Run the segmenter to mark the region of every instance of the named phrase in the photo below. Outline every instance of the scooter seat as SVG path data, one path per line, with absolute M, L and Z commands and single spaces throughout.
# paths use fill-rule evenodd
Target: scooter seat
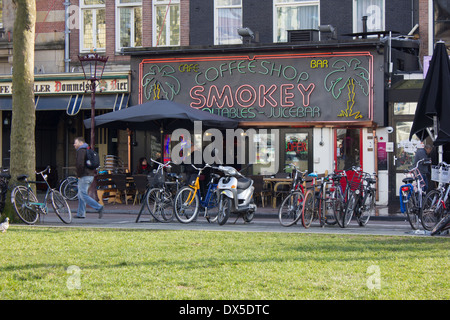
M 238 181 L 237 185 L 237 189 L 246 189 L 251 185 L 252 181 L 251 179 L 247 178 L 239 178 Z

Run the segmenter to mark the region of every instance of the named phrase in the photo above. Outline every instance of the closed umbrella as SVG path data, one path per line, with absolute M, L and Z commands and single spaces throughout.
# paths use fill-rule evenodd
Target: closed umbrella
M 450 62 L 446 47 L 444 42 L 441 41 L 436 43 L 432 58 L 430 64 L 419 98 L 413 123 L 411 129 L 409 141 L 415 133 L 422 141 L 429 136 L 433 140 L 435 145 L 441 145 L 450 141 Z M 435 134 L 430 134 L 432 127 Z

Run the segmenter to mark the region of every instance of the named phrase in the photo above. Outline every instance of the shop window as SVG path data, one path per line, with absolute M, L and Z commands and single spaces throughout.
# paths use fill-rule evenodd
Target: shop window
M 395 166 L 398 171 L 409 170 L 414 164 L 414 159 L 417 148 L 424 146 L 415 134 L 411 140 L 409 140 L 410 130 L 412 125 L 412 121 L 400 121 L 396 122 L 395 133 L 396 137 L 395 160 Z
M 286 168 L 289 164 L 293 164 L 302 171 L 308 170 L 308 154 L 309 148 L 308 137 L 308 133 L 285 133 L 285 143 L 284 147 L 285 155 L 285 166 Z M 291 170 L 286 170 L 289 172 Z
M 416 102 L 397 102 L 395 103 L 394 104 L 394 115 L 414 115 L 416 110 L 417 104 Z
M 215 0 L 215 45 L 228 44 L 237 44 L 241 43 L 241 39 L 237 32 L 238 28 L 242 27 L 242 0 Z
M 347 170 L 354 166 L 361 166 L 360 145 L 361 129 L 336 129 L 336 170 Z
M 450 42 L 450 0 L 434 0 L 434 34 L 435 40 L 442 40 L 448 45 Z
M 274 23 L 274 42 L 287 42 L 287 30 L 318 29 L 319 21 L 319 2 L 321 1 L 315 0 L 310 1 L 304 0 L 274 0 L 274 12 L 275 16 Z
M 362 17 L 367 16 L 367 32 L 380 31 L 384 30 L 385 20 L 384 0 L 354 0 L 353 9 L 353 26 L 354 32 L 363 32 L 363 26 Z
M 117 10 L 116 9 L 118 22 L 116 23 L 117 29 L 117 34 L 116 38 L 118 42 L 116 47 L 118 51 L 124 47 L 138 47 L 142 46 L 142 0 L 116 0 Z
M 105 4 L 105 0 L 84 0 L 80 2 L 81 4 L 81 24 L 80 33 L 81 37 L 80 42 L 81 51 L 88 51 L 94 48 L 98 51 L 105 50 L 106 44 L 106 27 Z
M 154 22 L 154 31 L 153 36 L 154 42 L 154 46 L 158 47 L 161 46 L 180 46 L 180 0 L 154 0 L 153 2 L 154 8 L 153 12 Z

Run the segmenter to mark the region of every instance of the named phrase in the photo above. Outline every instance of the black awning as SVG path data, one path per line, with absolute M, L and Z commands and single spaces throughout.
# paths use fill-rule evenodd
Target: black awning
M 90 95 L 83 95 L 80 94 L 76 95 L 46 96 L 43 95 L 35 97 L 36 111 L 66 110 L 67 114 L 71 115 L 75 115 L 82 109 L 91 109 L 91 102 Z M 100 110 L 105 109 L 117 111 L 128 106 L 129 94 L 127 93 L 118 93 L 120 94 L 96 95 L 95 100 L 95 108 Z M 12 111 L 12 96 L 7 97 L 0 97 L 0 111 Z

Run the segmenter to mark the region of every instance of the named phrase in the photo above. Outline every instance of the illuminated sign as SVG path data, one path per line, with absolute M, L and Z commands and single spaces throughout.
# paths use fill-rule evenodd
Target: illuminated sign
M 373 120 L 373 55 L 369 52 L 344 52 L 338 53 L 293 54 L 277 55 L 236 56 L 154 59 L 144 59 L 139 64 L 139 95 L 140 103 L 150 100 L 163 98 L 190 105 L 193 108 L 241 120 L 256 121 L 333 121 L 352 122 Z

